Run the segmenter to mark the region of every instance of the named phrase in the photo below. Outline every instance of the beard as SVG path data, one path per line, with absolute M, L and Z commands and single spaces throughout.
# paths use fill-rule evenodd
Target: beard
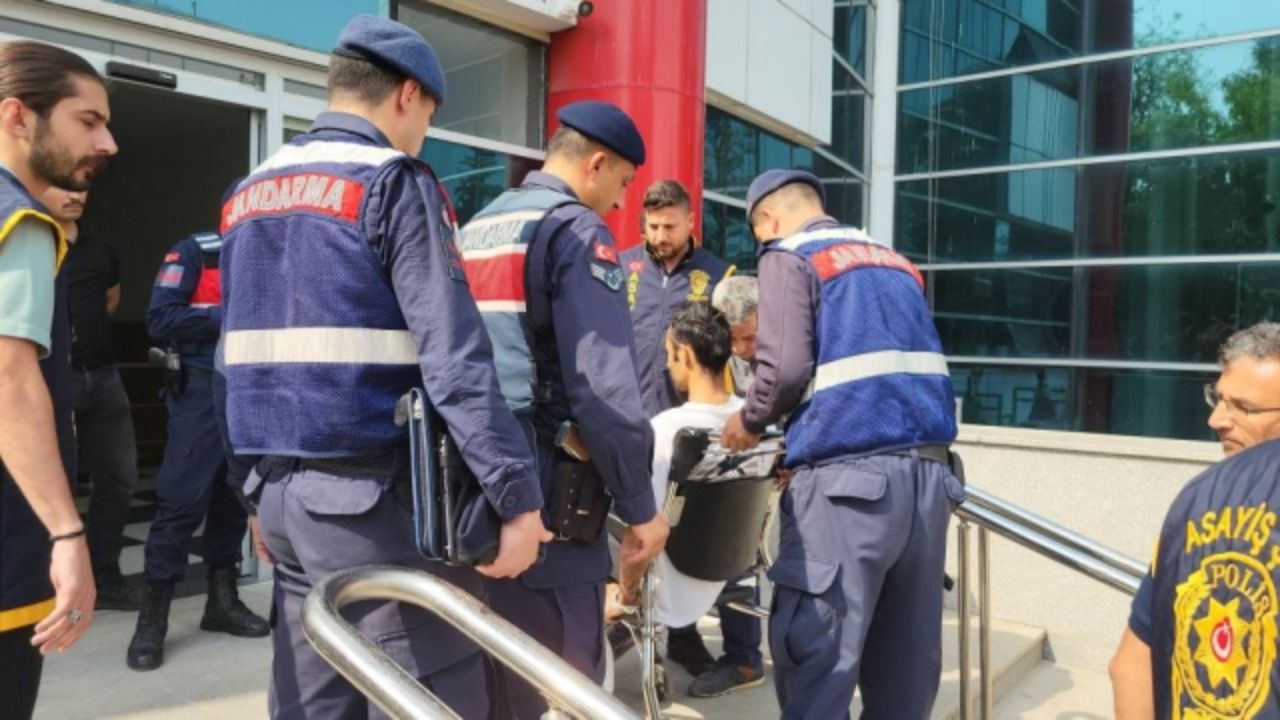
M 38 177 L 54 186 L 70 191 L 80 191 L 88 189 L 93 175 L 107 163 L 105 157 L 94 157 L 76 158 L 55 138 L 46 121 L 41 119 L 37 121 L 33 139 L 30 162 L 33 173 Z M 88 170 L 88 174 L 77 178 L 77 172 Z

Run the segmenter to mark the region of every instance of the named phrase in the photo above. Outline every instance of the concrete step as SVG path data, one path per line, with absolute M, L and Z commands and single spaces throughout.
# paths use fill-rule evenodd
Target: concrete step
M 994 708 L 995 720 L 1101 720 L 1112 717 L 1114 713 L 1110 680 L 1105 672 L 1047 662 L 1042 662 L 1033 668 Z
M 270 674 L 271 646 L 267 639 L 243 639 L 198 630 L 204 597 L 189 597 L 174 601 L 164 667 L 140 674 L 125 667 L 124 654 L 136 622 L 136 613 L 102 611 L 96 615 L 93 628 L 73 651 L 47 659 L 36 719 L 40 720 L 73 720 L 105 718 L 156 720 L 181 717 L 185 720 L 257 719 L 266 717 L 266 688 Z M 1049 718 L 1054 707 L 1087 707 L 1074 694 L 1060 700 L 1054 693 L 1078 688 L 1109 699 L 1109 690 L 1094 677 L 1041 662 L 1045 635 L 1041 630 L 1011 623 L 995 622 L 992 635 L 992 659 L 997 675 L 998 718 Z M 715 699 L 695 701 L 686 694 L 691 679 L 677 665 L 668 667 L 674 699 L 665 714 L 670 718 L 732 718 L 736 720 L 765 720 L 779 717 L 770 668 L 766 685 Z M 933 717 L 940 719 L 958 717 L 958 661 L 955 614 L 948 611 L 944 618 L 944 651 L 941 687 Z M 618 695 L 634 707 L 641 708 L 638 660 L 633 652 L 618 663 Z M 257 612 L 265 614 L 269 605 L 270 583 L 242 587 L 242 597 Z M 720 647 L 719 624 L 707 617 L 699 625 L 713 653 Z M 1093 715 L 1051 715 L 1055 717 L 1107 717 L 1106 711 Z M 975 669 L 977 646 L 975 621 L 973 648 Z M 855 698 L 854 718 L 860 706 Z
M 696 699 L 688 696 L 687 690 L 692 680 L 679 666 L 668 662 L 667 670 L 674 699 L 665 711 L 668 718 L 733 718 L 737 720 L 776 718 L 778 711 L 772 683 L 712 699 Z M 1042 663 L 1046 635 L 1041 629 L 994 620 L 991 637 L 991 657 L 996 679 L 993 688 L 997 702 L 1015 689 L 1025 677 Z M 932 716 L 935 720 L 952 720 L 959 717 L 958 616 L 951 610 L 944 613 L 943 642 L 943 669 L 938 697 Z M 634 707 L 644 707 L 639 689 L 640 667 L 636 654 L 632 653 L 620 661 L 616 669 L 617 685 L 614 692 Z M 719 625 L 714 619 L 704 618 L 698 625 L 713 654 L 718 653 L 721 642 Z M 971 649 L 974 677 L 972 689 L 976 703 L 977 693 L 977 624 L 975 616 L 971 631 Z M 852 717 L 857 717 L 862 705 L 856 695 L 852 708 Z M 766 649 L 766 667 L 771 680 L 771 665 Z

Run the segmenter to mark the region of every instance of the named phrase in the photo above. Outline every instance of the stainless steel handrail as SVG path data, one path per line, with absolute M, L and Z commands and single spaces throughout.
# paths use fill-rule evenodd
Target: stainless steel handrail
M 1058 563 L 1129 595 L 1136 593 L 1146 568 L 1138 561 L 1081 535 L 1069 529 L 970 485 L 967 500 L 954 511 L 958 519 L 957 535 L 958 569 L 957 594 L 960 661 L 960 719 L 968 720 L 972 713 L 970 644 L 969 640 L 970 618 L 968 593 L 970 584 L 969 525 L 976 525 L 978 537 L 979 687 L 979 717 L 986 720 L 992 717 L 994 699 L 990 652 L 990 580 L 989 533 L 993 532 Z
M 322 580 L 305 599 L 301 615 L 303 632 L 319 654 L 391 717 L 431 720 L 459 717 L 339 614 L 341 607 L 362 600 L 392 600 L 415 605 L 433 613 L 472 639 L 486 652 L 534 686 L 546 697 L 551 709 L 542 717 L 546 720 L 577 718 L 584 720 L 639 720 L 640 716 L 559 657 L 462 590 L 423 571 L 391 566 L 363 566 L 340 571 Z
M 966 503 L 957 508 L 956 515 L 970 522 L 1013 541 L 1039 554 L 1129 595 L 1136 594 L 1142 575 L 1106 562 L 1010 518 L 993 512 L 980 506 L 970 506 Z
M 1065 545 L 1075 548 L 1116 568 L 1122 569 L 1140 577 L 1146 572 L 1146 564 L 1103 545 L 1049 519 L 1013 504 L 978 488 L 969 487 L 967 505 L 976 505 L 1013 520 Z

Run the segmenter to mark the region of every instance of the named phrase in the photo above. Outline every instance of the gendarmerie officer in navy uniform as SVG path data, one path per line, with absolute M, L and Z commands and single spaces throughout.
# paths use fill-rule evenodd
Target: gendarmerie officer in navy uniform
M 215 232 L 200 232 L 182 239 L 165 255 L 154 284 L 147 316 L 148 333 L 178 356 L 177 367 L 166 367 L 167 446 L 155 483 L 157 511 L 148 533 L 145 551 L 146 599 L 126 655 L 127 665 L 136 670 L 152 670 L 163 664 L 169 611 L 176 583 L 184 579 L 193 535 L 203 522 L 202 553 L 208 572 L 208 597 L 200 628 L 245 637 L 264 637 L 270 632 L 266 621 L 249 610 L 239 598 L 236 584 L 242 544 L 247 526 L 247 515 L 227 477 L 229 462 L 214 406 L 214 352 L 220 334 L 221 312 L 221 284 L 219 266 L 222 238 Z
M 626 290 L 635 336 L 637 362 L 644 412 L 649 418 L 684 401 L 672 384 L 667 371 L 664 339 L 671 319 L 679 308 L 688 301 L 710 302 L 716 284 L 734 272 L 733 267 L 696 243 L 693 235 L 694 215 L 688 191 L 676 180 L 667 179 L 654 182 L 645 192 L 642 210 L 642 227 L 644 242 L 621 253 L 620 259 L 627 276 Z
M 611 498 L 613 512 L 629 526 L 621 550 L 626 557 L 646 561 L 661 551 L 669 530 L 656 510 L 649 478 L 653 434 L 641 408 L 624 287 L 624 273 L 602 215 L 621 206 L 624 190 L 645 158 L 644 142 L 630 118 L 616 106 L 594 100 L 568 104 L 556 114 L 562 125 L 551 138 L 544 167 L 527 175 L 520 189 L 509 190 L 475 216 L 462 232 L 462 249 L 469 277 L 493 342 L 504 394 L 537 449 L 543 494 L 551 501 L 556 495 L 552 484 L 574 475 L 565 435 L 579 433 L 585 449 L 572 452 L 590 459 L 592 487 L 582 488 L 583 495 Z M 490 606 L 591 677 L 604 679 L 603 594 L 611 563 L 602 527 L 586 537 L 558 540 L 548 545 L 545 559 L 518 579 L 489 582 Z M 499 673 L 506 704 L 496 717 L 538 718 L 547 705 L 530 686 L 508 673 Z M 547 521 L 554 524 L 556 515 L 548 510 Z
M 918 271 L 906 258 L 824 213 L 824 190 L 818 178 L 804 171 L 771 170 L 756 178 L 748 188 L 748 224 L 760 243 L 757 369 L 743 409 L 726 424 L 721 441 L 733 451 L 753 447 L 766 427 L 787 414 L 785 466 L 794 472 L 781 500 L 781 545 L 769 575 L 775 586 L 769 632 L 782 718 L 846 718 L 856 685 L 862 690 L 863 718 L 927 719 L 937 691 L 941 662 L 940 636 L 947 520 L 954 503 L 963 499 L 963 487 L 952 471 L 948 447 L 956 433 L 952 385 Z
M 226 413 L 231 445 L 239 455 L 264 455 L 245 485 L 275 565 L 273 674 L 268 704 L 275 718 L 348 718 L 376 714 L 376 709 L 308 645 L 300 626 L 301 605 L 315 582 L 340 569 L 385 562 L 427 570 L 478 596 L 484 587 L 477 570 L 427 561 L 415 552 L 410 504 L 398 490 L 408 476 L 407 434 L 393 422 L 398 398 L 422 385 L 502 521 L 498 558 L 479 571 L 498 578 L 518 575 L 536 560 L 540 542 L 550 539 L 538 512 L 543 503 L 532 454 L 499 389 L 491 348 L 453 240 L 455 223 L 448 199 L 429 168 L 418 159 L 433 113 L 445 99 L 445 78 L 435 51 L 415 30 L 391 20 L 361 14 L 342 29 L 329 68 L 329 109 L 310 128 L 256 168 L 224 207 L 224 330 L 220 358 L 226 381 Z M 397 663 L 465 718 L 487 718 L 490 710 L 485 664 L 478 647 L 432 613 L 391 602 L 355 606 L 347 616 Z

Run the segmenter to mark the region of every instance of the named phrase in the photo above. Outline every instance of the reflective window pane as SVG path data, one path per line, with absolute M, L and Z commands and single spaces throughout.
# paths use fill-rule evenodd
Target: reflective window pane
M 740 208 L 704 199 L 702 207 L 703 247 L 737 267 L 737 272 L 741 273 L 754 274 L 757 265 L 756 244 L 750 234 L 746 224 L 744 211 Z
M 432 126 L 526 147 L 542 148 L 545 87 L 544 72 L 545 47 L 541 43 L 420 1 L 400 1 L 398 5 L 398 20 L 420 31 L 436 51 L 445 70 L 448 98 L 433 119 Z
M 1102 256 L 1129 256 L 1280 252 L 1280 218 L 1277 214 L 1275 187 L 1280 187 L 1280 152 L 1271 151 L 1116 163 L 902 182 L 897 187 L 895 246 L 915 260 L 932 263 L 997 261 Z
M 1158 2 L 1131 2 L 1124 0 L 1036 0 L 1032 2 L 994 2 L 990 0 L 903 0 L 900 77 L 904 83 L 962 76 L 975 73 L 1077 57 L 1093 53 L 1159 46 L 1181 41 L 1203 39 L 1280 27 L 1280 4 L 1267 0 L 1162 0 Z
M 715 108 L 708 107 L 706 111 L 704 151 L 704 189 L 744 199 L 749 182 L 759 173 L 758 138 L 762 131 L 743 121 Z
M 838 0 L 835 4 L 834 34 L 833 41 L 834 51 L 847 62 L 861 77 L 866 78 L 867 25 L 867 16 L 870 11 L 866 4 L 856 4 L 843 0 Z
M 1280 317 L 1280 259 L 1275 263 L 1007 269 L 938 271 L 929 273 L 929 286 L 934 305 L 936 323 L 947 354 L 963 356 L 1077 358 L 1136 361 L 1214 363 L 1219 344 L 1234 331 L 1261 321 Z
M 1202 399 L 1200 386 L 1215 379 L 1216 373 L 992 365 L 951 364 L 951 375 L 957 397 L 961 400 L 961 419 L 968 423 L 1211 441 L 1215 437 L 1206 424 L 1209 412 Z
M 1271 79 L 1280 73 L 1280 39 L 1274 38 L 1097 63 L 1042 72 L 957 83 L 902 93 L 899 147 L 899 172 L 923 172 L 1134 152 L 1152 151 L 1280 139 L 1280 94 Z
M 851 74 L 839 62 L 833 62 L 833 75 L 835 86 L 832 102 L 832 139 L 829 147 L 832 152 L 859 170 L 865 169 L 864 143 L 866 132 L 865 112 L 866 96 Z
M 538 161 L 445 141 L 428 138 L 420 157 L 429 164 L 445 187 L 456 210 L 460 224 L 464 224 L 506 189 L 519 185 L 526 173 L 540 166 Z

